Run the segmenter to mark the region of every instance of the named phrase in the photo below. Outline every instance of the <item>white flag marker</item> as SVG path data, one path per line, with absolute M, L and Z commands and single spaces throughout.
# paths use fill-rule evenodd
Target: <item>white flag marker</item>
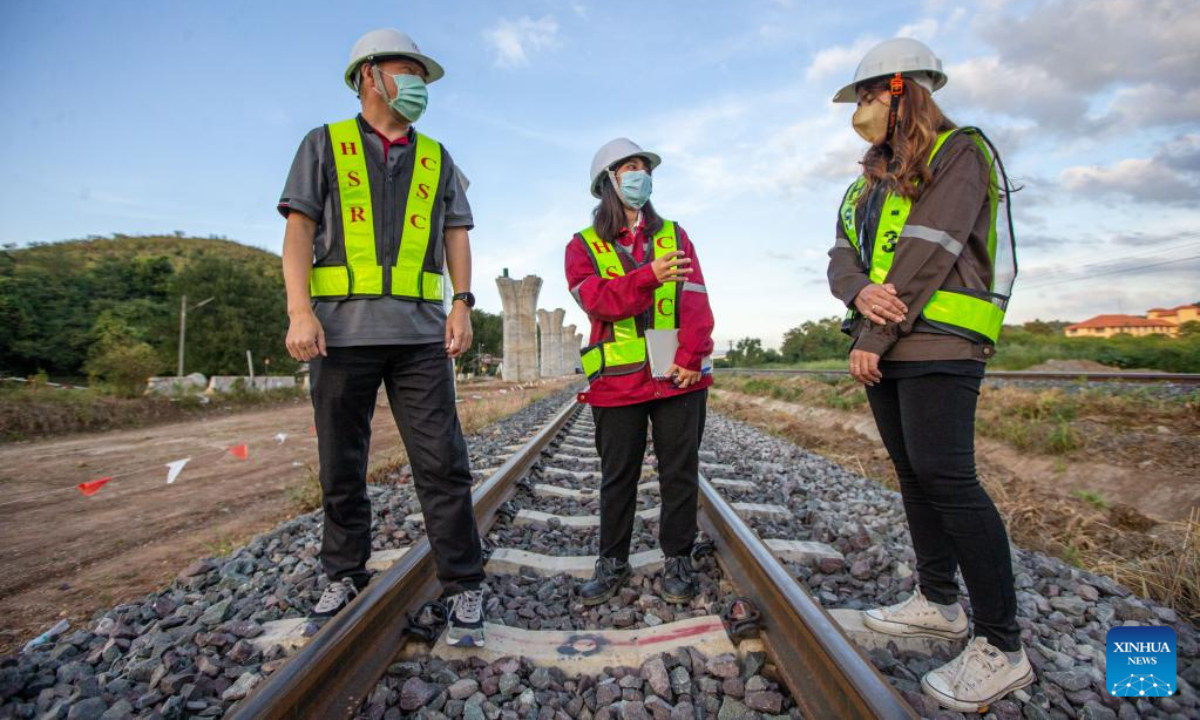
M 190 458 L 185 458 L 185 459 L 174 461 L 166 465 L 168 471 L 167 484 L 171 484 L 174 483 L 183 468 L 190 460 Z
M 289 434 L 281 432 L 275 436 L 275 440 L 280 444 L 284 443 Z

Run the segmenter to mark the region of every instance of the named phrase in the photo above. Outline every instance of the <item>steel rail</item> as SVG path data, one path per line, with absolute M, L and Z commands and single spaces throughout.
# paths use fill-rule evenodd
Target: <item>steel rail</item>
M 700 477 L 700 527 L 714 539 L 718 560 L 737 588 L 756 603 L 764 615 L 763 643 L 790 693 L 807 717 L 870 718 L 913 718 L 917 715 L 840 629 L 838 625 L 797 582 L 705 478 Z M 230 712 L 235 720 L 266 718 L 344 718 L 352 716 L 406 644 L 407 614 L 438 595 L 436 570 L 428 540 L 424 538 L 373 583 L 352 604 L 333 618 L 301 649 Z M 483 536 L 491 526 L 501 506 L 516 493 L 518 479 L 525 476 L 581 406 L 573 399 L 473 492 L 475 515 Z
M 763 618 L 762 640 L 767 651 L 774 661 L 778 674 L 806 718 L 917 718 L 916 713 L 843 632 L 838 624 L 788 573 L 786 569 L 749 526 L 718 493 L 708 480 L 701 475 L 699 525 L 714 541 L 718 561 L 733 584 L 755 602 Z
M 1118 381 L 1152 383 L 1175 383 L 1189 385 L 1200 384 L 1200 374 L 1190 373 L 1113 372 L 1057 372 L 986 370 L 985 379 L 1040 380 L 1098 382 L 1113 382 Z M 839 369 L 831 370 L 787 369 L 718 368 L 713 371 L 718 374 L 741 375 L 751 375 L 755 374 L 795 376 L 850 375 L 848 370 Z
M 231 711 L 231 717 L 240 720 L 267 718 L 335 718 L 352 716 L 362 700 L 368 696 L 406 643 L 407 614 L 439 594 L 435 565 L 428 539 L 422 538 L 396 564 L 376 578 L 352 604 L 333 618 L 300 650 Z M 499 508 L 516 492 L 516 481 L 525 475 L 578 409 L 578 403 L 573 399 L 473 492 L 474 512 L 482 536 L 494 521 Z

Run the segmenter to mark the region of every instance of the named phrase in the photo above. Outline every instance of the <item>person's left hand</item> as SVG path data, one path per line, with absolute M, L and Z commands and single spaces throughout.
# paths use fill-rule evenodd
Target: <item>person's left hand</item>
M 873 386 L 882 380 L 882 375 L 878 367 L 880 358 L 879 354 L 861 350 L 852 350 L 849 357 L 849 370 L 854 379 L 865 385 Z
M 679 367 L 678 365 L 673 364 L 668 368 L 667 377 L 671 378 L 676 387 L 680 389 L 685 389 L 699 382 L 703 374 L 698 371 L 694 371 Z
M 473 332 L 470 317 L 470 309 L 464 302 L 455 302 L 447 319 L 445 339 L 446 348 L 448 356 L 453 359 L 463 355 L 471 346 L 473 339 Z

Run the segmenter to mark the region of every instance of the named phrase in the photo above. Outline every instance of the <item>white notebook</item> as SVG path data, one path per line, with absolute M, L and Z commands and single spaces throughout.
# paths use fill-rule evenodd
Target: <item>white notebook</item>
M 645 335 L 652 375 L 657 378 L 666 378 L 668 370 L 675 361 L 676 352 L 679 346 L 677 329 L 667 330 L 659 330 L 649 329 L 645 331 Z M 705 374 L 711 374 L 712 360 L 709 355 L 702 360 L 701 372 Z

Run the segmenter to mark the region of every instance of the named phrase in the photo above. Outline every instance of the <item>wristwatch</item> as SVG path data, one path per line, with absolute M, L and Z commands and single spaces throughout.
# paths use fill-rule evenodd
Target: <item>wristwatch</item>
M 470 291 L 457 293 L 452 296 L 452 302 L 461 300 L 466 304 L 468 308 L 472 308 L 476 305 L 475 296 Z

